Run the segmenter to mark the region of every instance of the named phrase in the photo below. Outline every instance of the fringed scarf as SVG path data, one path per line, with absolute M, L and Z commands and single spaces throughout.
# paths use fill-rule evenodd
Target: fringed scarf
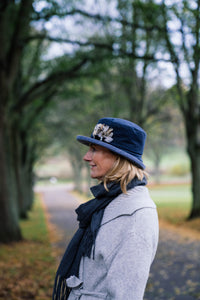
M 67 300 L 69 295 L 70 291 L 66 284 L 66 279 L 73 275 L 78 277 L 79 271 L 79 267 L 81 259 L 84 256 L 91 258 L 92 246 L 94 245 L 95 241 L 102 219 L 106 206 L 115 198 L 122 193 L 119 183 L 113 182 L 108 184 L 108 192 L 104 187 L 103 182 L 91 188 L 91 192 L 92 192 L 95 198 L 85 203 L 80 205 L 76 210 L 77 215 L 77 219 L 79 222 L 79 228 L 73 237 L 66 250 L 57 271 L 54 286 L 52 300 Z M 127 190 L 139 185 L 146 185 L 146 180 L 145 178 L 141 181 L 135 178 L 127 185 Z

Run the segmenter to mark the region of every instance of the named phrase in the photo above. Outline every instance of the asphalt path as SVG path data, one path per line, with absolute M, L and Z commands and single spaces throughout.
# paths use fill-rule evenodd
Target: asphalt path
M 193 238 L 188 235 L 183 235 L 172 229 L 161 226 L 160 231 L 159 245 L 156 257 L 152 265 L 147 286 L 145 293 L 144 300 L 200 300 L 200 239 Z M 49 216 L 49 222 L 55 226 L 56 226 L 56 233 L 59 237 L 56 242 L 54 242 L 53 247 L 60 249 L 61 255 L 64 251 L 72 236 L 78 227 L 75 210 L 80 204 L 80 200 L 71 193 L 72 186 L 64 186 L 37 187 L 36 192 L 42 193 L 45 206 Z M 58 260 L 62 257 L 59 255 Z
M 43 198 L 43 202 L 46 208 L 48 216 L 48 220 L 53 227 L 54 233 L 54 237 L 53 239 L 52 246 L 58 250 L 59 255 L 58 260 L 60 260 L 60 255 L 62 255 L 73 235 L 78 228 L 78 224 L 77 222 L 75 210 L 80 204 L 80 200 L 73 196 L 69 191 L 71 191 L 73 187 L 72 185 L 52 185 L 50 186 L 39 186 L 35 188 L 35 192 L 42 194 Z M 56 228 L 56 234 L 55 232 Z

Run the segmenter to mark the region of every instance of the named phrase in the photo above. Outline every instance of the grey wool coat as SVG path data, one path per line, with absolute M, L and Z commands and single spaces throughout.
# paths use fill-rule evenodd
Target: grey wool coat
M 156 207 L 149 195 L 147 187 L 139 186 L 128 191 L 127 194 L 121 194 L 117 197 L 106 207 L 99 231 L 97 235 L 91 258 L 83 257 L 80 264 L 79 273 L 79 278 L 72 276 L 67 279 L 67 285 L 72 289 L 68 299 L 71 300 L 131 300 L 142 300 L 150 271 L 150 267 L 155 256 L 158 242 L 158 220 Z

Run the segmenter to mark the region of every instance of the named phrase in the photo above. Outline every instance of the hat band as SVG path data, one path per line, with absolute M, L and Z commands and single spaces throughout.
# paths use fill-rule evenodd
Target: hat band
M 93 136 L 93 133 L 91 137 L 91 138 L 102 142 L 102 143 L 108 144 L 108 145 L 120 150 L 125 152 L 136 157 L 141 160 L 141 158 L 142 154 L 132 151 L 128 150 L 130 149 L 120 147 L 111 142 L 107 142 L 103 136 L 102 138 L 98 135 Z M 104 146 L 103 144 L 101 145 Z

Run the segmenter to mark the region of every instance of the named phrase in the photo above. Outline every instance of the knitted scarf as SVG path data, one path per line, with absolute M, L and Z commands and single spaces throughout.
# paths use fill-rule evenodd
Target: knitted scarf
M 106 206 L 115 198 L 122 193 L 119 182 L 112 182 L 108 184 L 108 192 L 104 187 L 103 182 L 91 188 L 91 192 L 92 192 L 95 198 L 85 203 L 80 205 L 76 210 L 77 215 L 77 219 L 79 222 L 79 228 L 73 237 L 66 250 L 57 271 L 54 286 L 53 295 L 52 300 L 67 300 L 69 295 L 70 291 L 66 284 L 66 279 L 73 275 L 78 276 L 79 272 L 79 265 L 82 257 L 85 256 L 91 258 L 92 246 L 94 245 L 95 241 L 102 219 Z M 135 178 L 127 185 L 127 190 L 139 185 L 146 185 L 146 180 L 145 178 L 141 181 Z

